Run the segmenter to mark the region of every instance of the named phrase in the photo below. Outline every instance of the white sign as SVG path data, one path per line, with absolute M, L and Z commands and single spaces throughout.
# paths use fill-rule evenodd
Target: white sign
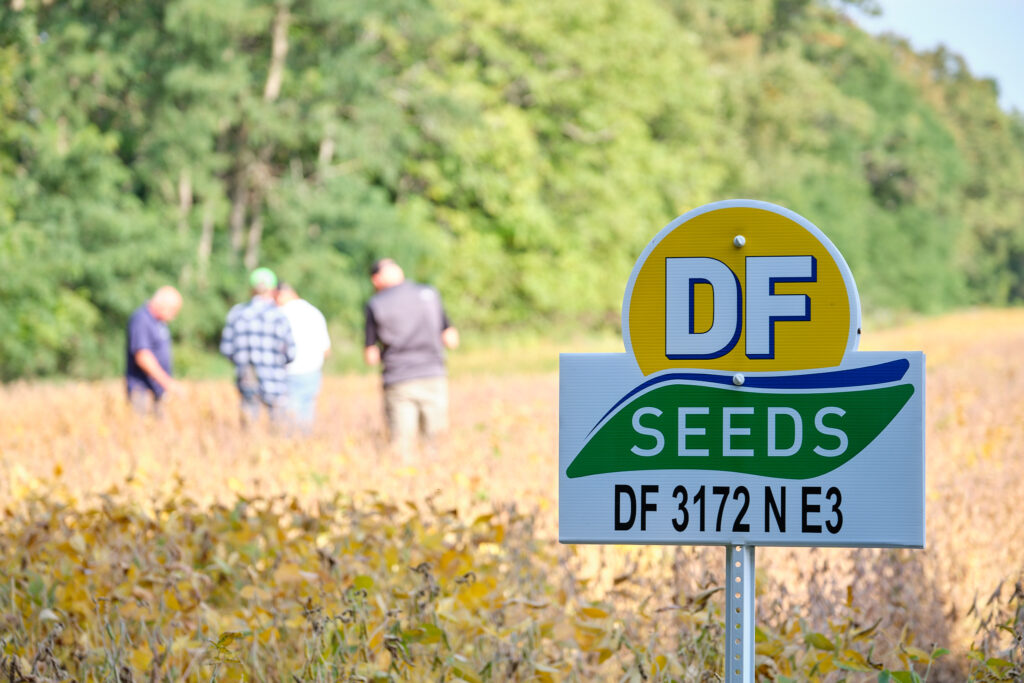
M 590 543 L 924 547 L 924 356 L 919 352 L 857 352 L 860 327 L 859 301 L 851 273 L 839 252 L 814 225 L 786 209 L 762 202 L 732 201 L 708 205 L 680 217 L 663 229 L 640 255 L 627 286 L 623 306 L 624 354 L 562 354 L 560 368 L 559 476 L 560 540 L 566 543 Z

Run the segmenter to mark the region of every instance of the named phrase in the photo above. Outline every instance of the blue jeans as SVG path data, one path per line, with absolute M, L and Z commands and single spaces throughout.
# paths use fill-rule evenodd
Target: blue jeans
M 322 376 L 321 370 L 308 373 L 288 375 L 288 388 L 289 396 L 288 400 L 289 410 L 296 425 L 305 430 L 309 429 L 313 425 L 316 402 L 321 386 Z
M 277 423 L 283 416 L 287 397 L 283 395 L 271 395 L 262 393 L 259 380 L 255 370 L 251 365 L 240 369 L 237 386 L 241 399 L 241 418 L 244 425 L 253 424 L 259 421 L 262 406 L 266 406 L 271 423 Z

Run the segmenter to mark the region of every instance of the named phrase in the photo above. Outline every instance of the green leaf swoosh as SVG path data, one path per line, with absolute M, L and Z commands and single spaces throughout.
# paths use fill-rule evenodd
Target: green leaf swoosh
M 718 470 L 797 480 L 816 477 L 840 467 L 864 450 L 892 421 L 915 392 L 912 383 L 859 390 L 812 393 L 758 392 L 683 383 L 665 385 L 639 396 L 618 409 L 589 439 L 566 470 L 569 479 L 611 472 L 651 470 Z M 790 455 L 769 455 L 771 445 L 777 454 L 793 451 Z M 728 427 L 728 443 L 723 438 Z

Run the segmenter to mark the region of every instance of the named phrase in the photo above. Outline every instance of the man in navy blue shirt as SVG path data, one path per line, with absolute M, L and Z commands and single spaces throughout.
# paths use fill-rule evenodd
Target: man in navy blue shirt
M 249 302 L 237 304 L 229 311 L 219 347 L 220 352 L 236 365 L 236 385 L 240 393 L 243 424 L 259 419 L 261 404 L 267 407 L 272 422 L 281 418 L 288 395 L 286 365 L 296 357 L 296 346 L 289 322 L 277 305 L 274 297 L 277 284 L 276 274 L 266 268 L 258 268 L 249 275 L 252 297 Z
M 179 390 L 180 384 L 172 378 L 173 366 L 170 334 L 166 323 L 174 319 L 182 307 L 182 297 L 174 287 L 165 286 L 158 289 L 151 299 L 134 311 L 129 319 L 126 332 L 126 387 L 129 401 L 138 413 L 152 412 L 159 414 L 161 401 L 165 393 Z

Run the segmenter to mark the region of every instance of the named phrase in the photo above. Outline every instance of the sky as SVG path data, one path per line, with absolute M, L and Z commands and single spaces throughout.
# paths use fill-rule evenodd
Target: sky
M 882 10 L 882 16 L 870 17 L 854 10 L 849 13 L 869 33 L 889 32 L 904 36 L 916 50 L 932 49 L 940 43 L 964 57 L 973 75 L 995 78 L 999 85 L 1001 107 L 1008 111 L 1014 108 L 1024 114 L 1024 0 L 875 0 Z

